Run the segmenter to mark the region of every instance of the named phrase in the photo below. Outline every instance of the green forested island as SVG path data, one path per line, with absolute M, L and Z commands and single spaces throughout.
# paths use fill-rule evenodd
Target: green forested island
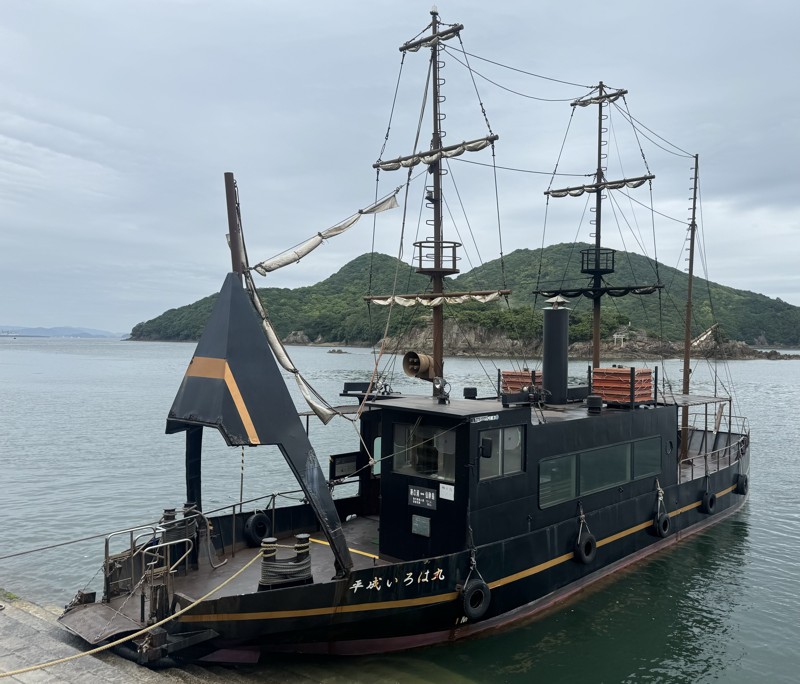
M 323 344 L 372 345 L 383 337 L 388 308 L 366 303 L 364 295 L 391 295 L 397 271 L 397 295 L 425 292 L 430 280 L 396 258 L 374 252 L 354 259 L 330 277 L 314 285 L 292 289 L 260 288 L 259 293 L 272 323 L 280 337 Z M 541 337 L 541 309 L 545 307 L 544 298 L 531 293 L 536 289 L 583 286 L 588 278 L 580 273 L 580 251 L 591 244 L 557 244 L 543 249 L 519 249 L 500 260 L 491 261 L 447 281 L 447 291 L 512 289 L 508 303 L 447 305 L 446 316 L 464 326 L 504 335 L 511 339 L 528 342 Z M 644 336 L 670 341 L 683 339 L 688 274 L 635 253 L 618 251 L 616 255 L 616 272 L 607 278 L 609 286 L 663 284 L 663 289 L 651 296 L 604 297 L 604 337 L 623 325 Z M 718 321 L 725 338 L 760 346 L 800 346 L 800 308 L 770 297 L 694 278 L 692 334 L 695 336 Z M 129 336 L 134 340 L 190 341 L 199 338 L 216 299 L 215 294 L 136 325 Z M 388 336 L 401 337 L 424 324 L 430 312 L 423 307 L 394 308 Z M 591 338 L 591 301 L 582 297 L 571 301 L 570 341 L 577 342 Z

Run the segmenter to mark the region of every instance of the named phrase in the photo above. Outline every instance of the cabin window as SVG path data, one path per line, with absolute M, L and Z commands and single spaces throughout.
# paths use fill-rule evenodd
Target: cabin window
M 576 487 L 576 454 L 570 454 L 540 461 L 539 476 L 539 484 L 540 506 L 543 508 L 573 499 L 577 496 Z
M 481 454 L 479 461 L 480 479 L 484 480 L 520 472 L 523 470 L 523 427 L 517 426 L 479 431 L 479 447 Z
M 580 454 L 579 469 L 579 491 L 581 495 L 595 492 L 628 482 L 631 478 L 631 447 L 630 443 L 626 443 L 592 450 Z
M 376 476 L 380 475 L 382 458 L 382 440 L 381 436 L 377 436 L 373 442 L 373 446 L 372 457 L 374 461 L 372 465 L 372 474 Z
M 456 436 L 454 430 L 430 425 L 421 425 L 418 420 L 415 424 L 394 424 L 394 435 L 393 468 L 395 472 L 453 482 L 455 481 L 455 452 Z
M 645 476 L 657 474 L 661 472 L 661 437 L 658 436 L 647 439 L 636 441 L 633 445 L 633 478 L 637 479 Z
M 657 436 L 631 442 L 540 460 L 539 484 L 540 492 L 539 499 L 540 507 L 544 508 L 573 499 L 579 496 L 593 493 L 661 472 L 661 437 Z

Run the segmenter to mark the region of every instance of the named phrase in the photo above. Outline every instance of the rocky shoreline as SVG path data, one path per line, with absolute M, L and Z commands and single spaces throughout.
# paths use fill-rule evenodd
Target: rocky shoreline
M 522 357 L 541 358 L 541 340 L 530 343 L 512 339 L 477 327 L 465 327 L 456 325 L 446 326 L 444 337 L 444 347 L 446 356 Z M 645 337 L 632 336 L 623 342 L 608 340 L 601 343 L 601 356 L 608 359 L 621 360 L 647 360 L 683 358 L 683 343 L 667 342 Z M 783 353 L 777 349 L 766 351 L 755 348 L 741 341 L 729 341 L 718 343 L 711 342 L 693 347 L 692 358 L 712 358 L 736 360 L 758 359 L 779 360 L 800 360 L 800 354 Z M 401 338 L 385 338 L 385 349 L 394 353 L 430 349 L 432 341 L 430 330 L 416 330 Z M 337 349 L 345 346 L 368 347 L 372 345 L 344 340 L 327 341 L 321 339 L 311 340 L 301 331 L 293 331 L 282 342 L 291 345 L 331 347 Z M 569 346 L 568 355 L 570 359 L 589 359 L 592 355 L 591 342 L 576 342 Z

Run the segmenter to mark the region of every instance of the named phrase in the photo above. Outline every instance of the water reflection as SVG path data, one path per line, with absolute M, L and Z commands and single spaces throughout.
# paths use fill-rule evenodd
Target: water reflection
M 600 582 L 524 625 L 489 638 L 434 649 L 406 657 L 431 660 L 461 676 L 472 676 L 476 682 L 485 680 L 483 673 L 492 673 L 492 680 L 505 682 L 554 681 L 662 682 L 697 681 L 727 669 L 739 654 L 729 653 L 726 647 L 737 628 L 734 616 L 741 600 L 741 572 L 750 544 L 747 512 L 738 513 L 737 517 Z
M 795 634 L 800 605 L 798 598 L 800 502 L 796 494 L 800 463 L 793 445 L 800 441 L 798 362 L 754 360 L 731 363 L 742 407 L 734 412 L 750 417 L 753 455 L 750 501 L 735 518 L 600 583 L 524 626 L 488 638 L 397 655 L 358 659 L 289 660 L 294 671 L 307 672 L 311 679 L 330 681 L 615 682 L 751 681 L 795 682 L 798 663 Z M 164 506 L 183 502 L 183 439 L 164 435 L 164 419 L 193 351 L 194 345 L 0 339 L 0 411 L 7 425 L 0 438 L 4 488 L 0 503 L 0 554 L 79 537 L 153 519 Z M 0 586 L 39 602 L 64 605 L 100 566 L 101 540 L 0 562 Z M 292 357 L 324 395 L 335 403 L 344 382 L 369 379 L 372 357 L 369 350 L 356 349 L 347 354 L 327 354 L 327 348 L 291 348 Z M 227 504 L 239 495 L 241 453 L 209 435 L 203 467 L 210 501 Z M 270 493 L 293 481 L 280 455 L 267 449 L 246 450 L 245 496 Z M 477 386 L 481 396 L 492 392 L 498 367 L 514 367 L 498 360 L 448 359 L 446 367 L 455 397 L 463 385 Z M 312 440 L 322 461 L 357 444 L 353 425 L 337 418 L 328 426 L 312 425 Z M 699 365 L 693 375 L 699 392 L 714 389 L 706 366 Z M 391 380 L 395 388 L 420 392 L 420 383 L 397 375 Z M 679 376 L 680 361 L 669 361 L 661 367 L 658 377 Z M 585 378 L 586 362 L 570 363 L 570 376 Z

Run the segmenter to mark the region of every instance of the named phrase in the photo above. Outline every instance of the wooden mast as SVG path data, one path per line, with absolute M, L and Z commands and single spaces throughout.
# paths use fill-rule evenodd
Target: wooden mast
M 238 204 L 237 191 L 233 172 L 225 172 L 224 177 L 228 223 L 229 230 L 228 234 L 229 246 L 231 254 L 232 272 L 238 273 L 240 282 L 242 282 L 245 269 L 243 244 L 237 204 Z
M 430 170 L 433 176 L 433 191 L 431 200 L 433 211 L 434 266 L 430 273 L 432 290 L 434 296 L 443 294 L 444 274 L 442 267 L 442 206 L 441 159 L 432 164 Z M 430 149 L 435 150 L 442 147 L 440 106 L 439 55 L 439 43 L 436 39 L 439 25 L 438 11 L 434 7 L 431 11 L 432 45 L 431 52 L 433 132 Z M 444 363 L 443 342 L 443 304 L 436 304 L 432 310 L 433 356 L 434 377 L 444 378 L 443 367 Z
M 699 173 L 699 155 L 695 154 L 694 159 L 694 170 L 692 208 L 689 229 L 689 259 L 687 296 L 684 337 L 683 373 L 682 394 L 689 394 L 690 379 L 691 341 L 692 298 L 693 284 L 694 254 L 695 239 L 697 226 L 696 221 L 696 213 Z M 688 452 L 688 423 L 689 419 L 688 406 L 683 406 L 682 410 L 681 425 L 681 459 L 685 458 Z
M 598 106 L 597 159 L 596 182 L 598 186 L 595 199 L 595 245 L 593 281 L 592 285 L 595 292 L 593 299 L 592 367 L 597 368 L 600 364 L 601 308 L 601 297 L 598 293 L 602 285 L 602 273 L 600 261 L 601 240 L 602 194 L 601 184 L 603 180 L 603 130 L 604 83 L 599 81 L 597 101 Z
M 439 72 L 444 65 L 440 58 L 440 44 L 458 36 L 464 24 L 448 24 L 443 30 L 436 7 L 429 11 L 432 17 L 430 34 L 405 43 L 399 48 L 401 52 L 415 52 L 423 48 L 431 48 L 429 73 L 432 81 L 432 136 L 429 150 L 390 160 L 378 160 L 372 168 L 390 171 L 414 166 L 420 163 L 426 164 L 432 179 L 425 187 L 425 199 L 434 216 L 426 221 L 434 233 L 414 243 L 417 272 L 431 278 L 431 291 L 416 298 L 437 300 L 445 294 L 445 277 L 459 273 L 457 251 L 461 244 L 443 238 L 443 203 L 442 178 L 445 172 L 442 166 L 442 159 L 460 155 L 466 151 L 478 151 L 498 140 L 498 135 L 494 134 L 444 147 L 441 143 L 445 135 L 440 126 L 444 117 L 440 107 L 445 98 L 441 93 L 442 79 Z M 444 382 L 436 382 L 436 378 L 443 380 L 444 353 L 443 348 L 444 328 L 442 300 L 432 303 L 432 355 L 408 353 L 416 358 L 405 370 L 409 375 L 434 382 L 433 395 L 442 397 Z M 498 294 L 510 294 L 507 290 L 497 290 Z M 369 296 L 368 300 L 379 300 L 385 298 Z M 459 293 L 463 296 L 487 293 Z
M 607 117 L 603 109 L 610 103 L 626 95 L 628 91 L 623 89 L 609 90 L 601 80 L 597 88 L 588 96 L 577 99 L 571 103 L 572 107 L 584 107 L 594 104 L 598 105 L 597 134 L 597 164 L 594 184 L 547 190 L 544 194 L 555 197 L 579 196 L 585 192 L 595 192 L 594 247 L 581 252 L 581 272 L 590 276 L 590 285 L 585 288 L 568 288 L 552 290 L 541 290 L 535 292 L 550 297 L 558 295 L 569 297 L 585 295 L 593 300 L 592 350 L 592 368 L 598 368 L 600 364 L 601 318 L 601 299 L 609 290 L 603 283 L 603 276 L 614 273 L 614 260 L 615 250 L 602 248 L 602 208 L 603 192 L 609 188 L 616 189 L 623 186 L 636 187 L 656 177 L 650 174 L 634 178 L 626 178 L 610 181 L 606 177 L 603 161 L 606 157 L 602 148 L 607 144 L 603 137 L 607 130 L 602 123 Z M 646 291 L 661 288 L 661 284 L 650 286 L 625 286 L 612 288 L 617 292 L 642 294 Z

